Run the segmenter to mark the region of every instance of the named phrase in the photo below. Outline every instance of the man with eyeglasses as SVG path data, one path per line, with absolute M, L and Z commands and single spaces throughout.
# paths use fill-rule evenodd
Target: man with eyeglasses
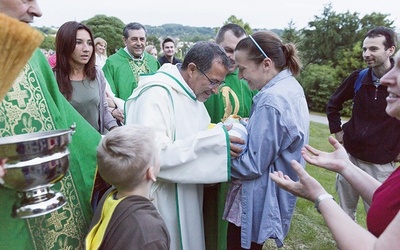
M 211 42 L 199 42 L 192 47 L 185 57 L 182 64 L 165 64 L 153 75 L 142 76 L 138 87 L 127 101 L 126 108 L 126 124 L 137 123 L 153 128 L 156 133 L 156 140 L 160 153 L 161 164 L 160 173 L 153 189 L 154 202 L 158 210 L 165 221 L 171 236 L 171 250 L 179 249 L 204 250 L 205 246 L 202 211 L 203 195 L 203 184 L 226 182 L 230 177 L 230 157 L 238 155 L 241 150 L 237 147 L 230 144 L 235 142 L 244 143 L 244 141 L 236 137 L 231 137 L 231 143 L 225 127 L 219 125 L 209 130 L 210 118 L 203 103 L 216 92 L 224 80 L 230 65 L 230 61 L 225 52 L 219 45 Z

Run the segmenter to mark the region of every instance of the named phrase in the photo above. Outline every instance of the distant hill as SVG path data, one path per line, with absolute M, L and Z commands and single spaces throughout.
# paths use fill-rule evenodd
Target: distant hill
M 186 26 L 179 24 L 174 24 L 164 24 L 160 26 L 156 26 L 144 25 L 148 31 L 148 35 L 153 35 L 157 37 L 163 37 L 170 36 L 168 37 L 178 38 L 184 41 L 191 41 L 193 42 L 201 40 L 207 40 L 214 39 L 217 31 L 220 27 L 213 27 L 215 28 L 207 27 L 196 27 Z M 284 30 L 276 29 L 270 30 L 274 32 L 280 36 Z M 256 31 L 258 30 L 253 30 Z
M 158 37 L 167 37 L 167 36 L 175 38 L 179 38 L 179 40 L 196 42 L 194 41 L 207 40 L 214 39 L 217 31 L 220 27 L 198 27 L 186 26 L 179 24 L 175 24 L 171 23 L 169 24 L 164 24 L 160 26 L 144 25 L 148 31 L 148 35 L 152 35 Z M 57 27 L 34 27 L 40 30 L 44 33 L 50 35 L 55 35 L 58 29 Z M 280 36 L 284 30 L 281 29 L 270 29 L 274 32 Z M 252 31 L 256 31 L 261 29 L 255 29 Z
M 164 24 L 160 26 L 156 26 L 144 25 L 147 30 L 148 34 L 148 41 L 153 44 L 159 47 L 161 41 L 167 36 L 177 40 L 175 41 L 185 42 L 186 44 L 190 44 L 199 41 L 206 41 L 214 39 L 219 27 L 196 27 L 186 26 L 179 24 L 175 24 L 171 23 L 169 24 Z M 41 47 L 47 50 L 55 50 L 55 37 L 58 27 L 34 27 L 46 34 L 45 39 Z M 281 36 L 283 30 L 275 29 L 270 30 Z M 114 43 L 112 43 L 112 38 L 108 38 L 109 45 Z M 107 52 L 111 55 L 113 52 L 113 50 Z M 122 43 L 119 37 L 117 42 Z M 115 32 L 119 33 L 120 28 Z M 123 44 L 116 46 L 119 48 Z M 254 29 L 253 31 L 259 30 Z
M 186 26 L 179 24 L 164 24 L 160 26 L 156 26 L 144 25 L 147 29 L 148 35 L 152 35 L 158 37 L 165 37 L 167 36 L 175 38 L 179 38 L 180 40 L 189 41 L 208 40 L 214 38 L 216 33 L 217 28 L 203 27 L 194 27 Z

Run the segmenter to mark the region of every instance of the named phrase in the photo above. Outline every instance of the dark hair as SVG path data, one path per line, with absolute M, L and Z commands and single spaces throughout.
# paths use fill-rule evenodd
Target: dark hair
M 198 42 L 188 51 L 183 61 L 181 69 L 185 71 L 190 63 L 194 63 L 200 68 L 206 72 L 211 68 L 214 60 L 220 60 L 222 65 L 224 65 L 227 70 L 230 66 L 230 60 L 226 54 L 224 49 L 216 43 L 212 42 Z
M 370 30 L 366 33 L 365 38 L 374 38 L 380 36 L 384 36 L 385 38 L 385 42 L 383 43 L 385 47 L 385 51 L 386 50 L 393 46 L 396 48 L 397 48 L 397 36 L 396 32 L 392 29 L 383 26 L 379 26 Z
M 175 43 L 173 39 L 168 37 L 164 39 L 162 43 L 162 50 L 164 48 L 164 44 L 168 42 L 170 42 L 174 43 L 175 46 Z
M 128 24 L 124 27 L 123 32 L 123 36 L 126 38 L 130 37 L 129 36 L 129 30 L 138 30 L 143 29 L 145 32 L 145 36 L 147 36 L 147 31 L 145 27 L 141 24 L 137 22 L 132 22 Z
M 73 52 L 74 52 L 76 45 L 76 38 L 78 30 L 86 30 L 89 34 L 92 41 L 93 41 L 93 36 L 91 30 L 86 26 L 84 24 L 73 21 L 70 21 L 65 23 L 61 26 L 57 32 L 56 37 L 56 65 L 53 69 L 55 73 L 57 82 L 61 93 L 65 96 L 67 100 L 70 100 L 72 96 L 72 90 L 73 90 L 69 76 L 72 71 L 69 61 Z M 91 80 L 94 80 L 96 76 L 95 59 L 95 51 L 94 42 L 92 43 L 93 51 L 91 57 L 88 62 L 85 66 L 84 72 L 85 76 Z
M 237 38 L 247 35 L 245 30 L 240 26 L 236 24 L 232 23 L 228 23 L 221 27 L 218 32 L 215 39 L 217 41 L 215 42 L 219 44 L 224 40 L 224 36 L 227 31 L 232 31 L 233 35 Z
M 283 44 L 279 37 L 274 33 L 270 31 L 260 31 L 253 34 L 252 37 L 263 51 L 274 63 L 276 68 L 281 71 L 287 67 L 295 76 L 300 73 L 301 63 L 296 46 L 292 43 Z M 265 58 L 265 57 L 255 43 L 254 43 L 249 36 L 239 41 L 234 51 L 246 51 L 248 55 L 248 59 L 253 61 L 256 63 L 261 63 Z

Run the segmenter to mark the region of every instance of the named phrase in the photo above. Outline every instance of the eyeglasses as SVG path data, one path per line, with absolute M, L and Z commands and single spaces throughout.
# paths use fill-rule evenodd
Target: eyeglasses
M 261 53 L 262 53 L 265 58 L 269 58 L 268 57 L 267 55 L 259 45 L 251 35 L 249 35 L 249 37 L 256 46 Z
M 223 84 L 225 83 L 222 81 L 218 83 L 212 81 L 201 68 L 196 65 L 196 67 L 207 79 L 210 83 L 209 88 L 212 89 L 216 87 L 218 87 Z

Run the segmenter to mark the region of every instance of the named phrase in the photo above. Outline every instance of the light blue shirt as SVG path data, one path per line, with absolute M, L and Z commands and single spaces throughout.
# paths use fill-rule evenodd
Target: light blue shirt
M 242 201 L 241 240 L 243 248 L 250 248 L 251 241 L 260 244 L 272 237 L 278 246 L 283 246 L 283 238 L 287 235 L 296 203 L 296 197 L 281 189 L 270 179 L 269 173 L 275 171 L 281 171 L 294 180 L 298 179 L 290 164 L 291 160 L 295 159 L 305 166 L 305 162 L 301 155 L 301 149 L 309 140 L 309 112 L 304 92 L 301 86 L 289 70 L 283 70 L 266 84 L 253 99 L 253 105 L 249 121 L 247 126 L 248 134 L 247 150 L 238 158 L 232 160 L 232 177 L 240 179 L 242 183 Z

